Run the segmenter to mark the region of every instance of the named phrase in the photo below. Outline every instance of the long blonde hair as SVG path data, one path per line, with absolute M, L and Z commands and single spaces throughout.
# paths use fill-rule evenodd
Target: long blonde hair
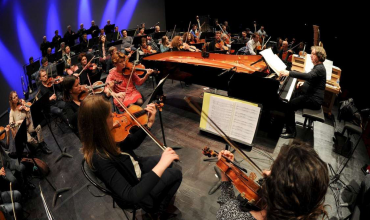
M 16 95 L 16 91 L 11 91 L 9 97 L 9 103 L 11 110 L 15 111 L 16 110 L 17 104 L 14 104 L 13 101 L 13 97 L 12 99 L 14 92 Z
M 87 96 L 83 101 L 80 106 L 78 116 L 78 124 L 79 132 L 82 144 L 83 145 L 82 150 L 83 155 L 89 166 L 93 169 L 92 158 L 95 153 L 104 158 L 109 158 L 116 155 L 120 154 L 120 150 L 117 146 L 112 136 L 107 123 L 107 119 L 111 113 L 111 105 L 101 96 L 91 95 L 93 96 Z

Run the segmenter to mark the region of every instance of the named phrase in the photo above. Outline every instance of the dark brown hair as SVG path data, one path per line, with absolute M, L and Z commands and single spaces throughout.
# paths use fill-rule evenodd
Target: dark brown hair
M 271 220 L 279 219 L 300 220 L 310 220 L 316 219 L 321 215 L 327 218 L 327 213 L 323 204 L 329 183 L 329 176 L 326 163 L 322 161 L 314 149 L 310 146 L 301 142 L 296 141 L 291 144 L 283 146 L 278 156 L 271 167 L 271 174 L 266 178 L 262 188 L 262 198 L 266 211 L 266 219 Z
M 87 58 L 86 53 L 80 53 L 78 56 L 78 60 L 80 63 L 84 56 L 85 57 Z
M 63 100 L 67 102 L 72 101 L 72 97 L 70 92 L 74 85 L 76 80 L 77 80 L 77 77 L 73 75 L 70 75 L 65 77 L 62 83 L 63 87 Z
M 120 150 L 117 146 L 112 136 L 107 123 L 107 119 L 111 113 L 111 106 L 109 102 L 105 100 L 103 96 L 92 95 L 86 97 L 81 104 L 79 109 L 78 118 L 78 126 L 82 144 L 82 152 L 89 166 L 93 169 L 92 159 L 94 154 L 98 154 L 100 156 L 104 158 L 109 158 L 112 156 L 116 156 L 120 154 Z

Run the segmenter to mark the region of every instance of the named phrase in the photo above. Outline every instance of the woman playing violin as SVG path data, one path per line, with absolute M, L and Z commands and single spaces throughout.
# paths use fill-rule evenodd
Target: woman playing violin
M 182 37 L 184 43 L 190 44 L 195 43 L 195 39 L 193 35 L 189 32 L 185 32 Z
M 264 171 L 265 178 L 260 191 L 262 199 L 262 210 L 258 211 L 252 211 L 250 207 L 242 204 L 248 204 L 242 199 L 236 199 L 232 184 L 226 175 L 222 173 L 221 195 L 218 200 L 221 206 L 217 213 L 217 219 L 229 220 L 234 219 L 262 220 L 267 219 L 279 219 L 300 220 L 305 219 L 310 220 L 316 219 L 322 215 L 327 217 L 324 202 L 329 183 L 329 176 L 326 163 L 320 159 L 318 155 L 312 147 L 302 143 L 294 142 L 292 144 L 283 146 L 279 154 L 271 167 L 271 171 Z M 228 151 L 221 151 L 219 154 L 219 159 L 223 156 L 227 157 L 230 161 L 234 161 L 234 155 Z
M 80 63 L 78 64 L 78 68 L 75 72 L 76 74 L 80 74 L 81 72 L 80 78 L 80 82 L 84 84 L 89 84 L 89 82 L 87 76 L 89 76 L 92 84 L 95 82 L 100 80 L 101 74 L 96 64 L 92 62 L 87 66 L 87 65 L 90 60 L 87 59 L 87 57 L 86 53 L 80 53 L 78 56 L 78 60 Z
M 147 38 L 146 37 L 142 37 L 144 38 L 141 38 L 141 44 L 140 48 L 141 52 L 141 55 L 146 55 L 156 53 L 157 51 L 153 49 L 152 48 L 149 44 L 148 46 Z
M 25 111 L 25 101 L 19 99 L 17 94 L 15 91 L 11 91 L 9 97 L 10 110 L 9 119 L 9 124 L 15 124 L 15 127 L 10 129 L 14 135 L 13 137 L 14 137 L 23 121 L 24 120 L 26 120 L 27 130 L 27 142 L 32 146 L 36 148 L 40 148 L 45 154 L 49 154 L 52 153 L 44 141 L 42 133 L 41 127 L 39 124 L 35 129 L 34 127 L 30 111 Z M 36 132 L 37 136 L 35 137 L 31 135 L 35 132 Z M 15 153 L 15 148 L 14 151 Z
M 113 116 L 110 103 L 100 96 L 88 96 L 81 104 L 78 116 L 78 123 L 82 146 L 82 152 L 86 161 L 90 168 L 94 171 L 98 178 L 102 180 L 106 186 L 123 200 L 116 200 L 117 204 L 122 208 L 123 203 L 138 206 L 151 214 L 152 219 L 158 219 L 156 215 L 160 215 L 160 219 L 165 219 L 169 215 L 166 211 L 168 205 L 180 186 L 182 179 L 182 174 L 180 170 L 172 167 L 172 162 L 180 158 L 173 149 L 167 148 L 160 156 L 142 157 L 138 158 L 133 149 L 138 148 L 145 138 L 147 134 L 141 129 L 137 130 L 136 132 L 128 135 L 126 139 L 118 144 L 114 141 L 112 133 L 114 126 Z M 146 109 L 149 114 L 149 118 L 147 128 L 150 129 L 154 122 L 156 111 L 154 104 L 149 104 Z
M 112 62 L 115 67 L 110 72 L 106 80 L 106 83 L 110 83 L 112 81 L 122 81 L 122 83 L 115 85 L 111 86 L 112 91 L 118 96 L 125 105 L 128 106 L 132 104 L 141 105 L 143 104 L 143 100 L 140 92 L 136 89 L 135 85 L 142 85 L 148 78 L 153 71 L 152 69 L 148 69 L 146 74 L 142 79 L 134 72 L 129 83 L 130 75 L 131 71 L 126 69 L 126 63 L 128 59 L 122 52 L 118 52 L 112 56 Z M 122 111 L 123 111 L 122 107 L 119 104 L 115 99 L 114 101 L 115 105 Z M 128 73 L 126 76 L 125 72 Z
M 171 48 L 171 46 L 169 40 L 167 36 L 163 36 L 161 40 L 160 48 L 160 52 L 162 52 L 162 53 L 170 50 Z

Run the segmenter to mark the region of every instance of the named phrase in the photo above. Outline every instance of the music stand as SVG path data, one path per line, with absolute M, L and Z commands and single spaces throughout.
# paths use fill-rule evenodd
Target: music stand
M 154 27 L 153 29 L 146 29 L 145 28 L 144 33 L 148 35 L 154 33 L 155 31 Z
M 23 120 L 22 124 L 18 130 L 16 135 L 14 139 L 15 139 L 16 153 L 18 158 L 19 164 L 22 158 L 24 149 L 26 149 L 31 157 L 32 160 L 34 164 L 34 166 L 38 172 L 40 177 L 40 180 L 45 179 L 55 192 L 54 191 L 53 202 L 53 207 L 55 207 L 56 202 L 59 195 L 60 194 L 70 190 L 71 188 L 72 187 L 67 187 L 59 189 L 56 188 L 43 174 L 40 170 L 40 168 L 35 161 L 33 156 L 27 146 L 27 129 L 26 120 Z
M 167 76 L 160 80 L 160 82 L 159 82 L 154 90 L 145 103 L 147 105 L 148 103 L 152 103 L 154 100 L 158 100 L 157 104 L 158 103 L 161 103 L 163 101 L 160 97 L 159 100 L 157 97 L 158 93 L 163 91 L 163 86 L 166 80 L 169 75 L 169 73 Z M 165 136 L 161 111 L 159 111 L 159 115 L 161 127 L 163 139 L 164 146 L 167 146 Z M 175 147 L 178 149 L 179 149 L 179 147 Z
M 56 53 L 55 51 L 56 60 L 58 61 L 62 59 L 62 51 L 57 51 Z
M 62 157 L 66 157 L 73 158 L 73 156 L 69 154 L 66 153 L 66 148 L 62 149 L 59 144 L 51 128 L 50 122 L 48 116 L 50 112 L 49 102 L 49 98 L 48 94 L 45 94 L 31 106 L 31 114 L 34 126 L 35 127 L 36 127 L 40 124 L 44 117 L 46 121 L 49 129 L 61 153 L 57 158 L 55 161 L 55 163 L 59 161 Z
M 127 36 L 133 36 L 135 33 L 136 29 L 129 29 L 131 30 L 127 30 Z M 122 34 L 122 31 L 121 32 Z
M 134 46 L 141 45 L 141 39 L 143 38 L 147 38 L 147 35 L 143 35 L 145 36 L 135 36 L 133 39 L 133 43 L 132 43 Z
M 166 35 L 166 32 L 163 31 L 163 32 L 154 33 L 152 38 L 155 39 L 159 40 L 164 36 Z

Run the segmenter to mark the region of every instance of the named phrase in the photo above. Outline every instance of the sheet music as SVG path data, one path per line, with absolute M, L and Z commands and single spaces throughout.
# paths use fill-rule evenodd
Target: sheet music
M 326 59 L 323 64 L 326 70 L 326 79 L 329 80 L 331 79 L 332 72 L 333 66 L 333 61 Z M 310 53 L 309 55 L 308 53 L 305 58 L 305 69 L 304 69 L 306 73 L 310 72 L 313 69 L 314 65 L 312 62 Z
M 272 69 L 276 72 L 274 73 L 278 73 L 282 70 L 285 70 L 287 66 L 283 63 L 283 62 L 277 55 L 272 52 L 271 48 L 269 48 L 260 52 L 260 53 L 264 58 L 267 63 L 270 67 Z
M 259 118 L 260 111 L 260 107 L 249 104 L 231 100 L 212 95 L 209 101 L 208 116 L 231 138 L 238 140 L 245 143 L 251 144 L 255 135 L 256 130 Z M 205 127 L 208 131 L 218 134 L 213 128 L 208 122 Z
M 226 134 L 229 134 L 231 124 L 229 123 L 232 121 L 233 117 L 234 108 L 234 104 L 232 101 L 220 98 L 215 96 L 211 96 L 210 99 L 208 116 L 215 122 L 217 126 L 221 128 Z M 208 130 L 212 132 L 217 133 L 210 125 L 211 124 L 207 123 L 206 128 Z

